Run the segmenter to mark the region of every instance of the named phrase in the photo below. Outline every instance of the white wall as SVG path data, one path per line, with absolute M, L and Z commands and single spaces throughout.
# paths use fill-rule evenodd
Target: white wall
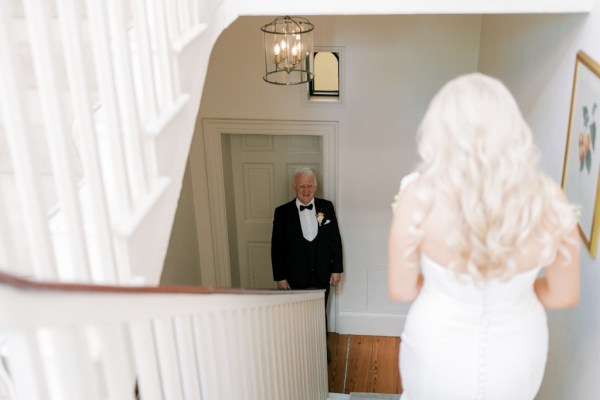
M 542 151 L 542 168 L 557 181 L 561 182 L 576 52 L 581 49 L 600 62 L 600 2 L 595 1 L 594 10 L 588 15 L 554 16 L 483 16 L 480 58 L 480 71 L 502 78 L 513 92 L 534 132 L 536 142 Z M 586 249 L 582 248 L 582 290 L 580 303 L 576 309 L 549 312 L 550 340 L 549 362 L 539 399 L 550 400 L 572 399 L 577 400 L 595 399 L 600 397 L 600 381 L 598 374 L 600 367 L 600 261 L 591 259 Z
M 194 200 L 191 182 L 191 174 L 189 161 L 184 174 L 181 191 L 173 224 L 172 233 L 170 238 L 160 282 L 162 284 L 187 285 L 201 285 L 200 263 L 198 245 L 198 237 L 196 229 L 196 222 L 194 206 Z
M 339 197 L 336 201 L 345 246 L 346 272 L 341 292 L 341 330 L 347 332 L 397 335 L 399 322 L 407 307 L 388 302 L 385 278 L 386 238 L 390 215 L 389 205 L 401 176 L 411 169 L 416 159 L 414 152 L 414 132 L 430 97 L 445 81 L 461 73 L 478 69 L 503 79 L 515 95 L 534 131 L 536 141 L 542 151 L 542 167 L 558 182 L 562 172 L 575 54 L 581 48 L 600 61 L 600 6 L 597 0 L 590 15 L 421 16 L 351 17 L 311 17 L 316 26 L 315 43 L 322 46 L 343 46 L 345 50 L 345 104 L 316 106 L 303 104 L 301 87 L 276 87 L 263 82 L 262 38 L 259 29 L 271 17 L 243 17 L 224 32 L 214 48 L 192 149 L 203 157 L 201 118 L 291 119 L 296 120 L 340 120 L 339 167 Z M 600 390 L 597 372 L 600 368 L 600 296 L 596 286 L 600 283 L 600 265 L 583 249 L 582 299 L 579 306 L 573 310 L 550 312 L 551 344 L 547 373 L 539 398 L 544 400 L 585 399 L 597 398 Z M 199 162 L 192 170 L 201 264 L 213 264 L 207 199 L 206 167 Z M 211 281 L 211 275 L 202 278 Z
M 401 177 L 410 171 L 416 161 L 414 140 L 416 129 L 430 98 L 445 81 L 459 74 L 477 70 L 481 16 L 416 16 L 310 17 L 315 26 L 315 46 L 340 46 L 344 48 L 344 102 L 340 105 L 322 105 L 306 104 L 303 100 L 305 86 L 283 87 L 263 83 L 264 64 L 261 25 L 269 22 L 273 17 L 243 17 L 234 22 L 221 36 L 213 50 L 200 109 L 200 118 L 225 118 L 339 121 L 338 199 L 332 199 L 336 204 L 345 250 L 345 272 L 343 284 L 339 290 L 339 331 L 347 333 L 399 335 L 407 305 L 391 303 L 388 299 L 386 279 L 387 235 L 391 213 L 390 205 Z M 205 166 L 195 165 L 192 171 L 196 188 L 205 185 Z M 204 153 L 200 122 L 195 135 L 192 152 Z M 204 202 L 197 215 L 211 215 Z

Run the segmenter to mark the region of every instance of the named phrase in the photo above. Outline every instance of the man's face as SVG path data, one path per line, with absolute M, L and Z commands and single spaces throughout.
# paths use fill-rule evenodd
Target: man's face
M 298 175 L 293 185 L 293 188 L 296 194 L 297 199 L 306 206 L 313 198 L 317 187 L 313 177 L 309 177 L 304 175 Z

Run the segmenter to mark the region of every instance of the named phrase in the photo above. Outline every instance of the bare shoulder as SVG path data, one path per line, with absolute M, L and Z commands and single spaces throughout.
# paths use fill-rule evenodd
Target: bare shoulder
M 408 209 L 410 209 L 418 204 L 417 194 L 419 177 L 417 173 L 412 173 L 402 178 L 400 185 L 399 193 L 395 196 L 393 206 L 395 213 L 406 211 Z

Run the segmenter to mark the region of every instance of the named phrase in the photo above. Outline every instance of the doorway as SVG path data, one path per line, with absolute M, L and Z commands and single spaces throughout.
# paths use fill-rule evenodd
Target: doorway
M 289 201 L 295 197 L 291 187 L 291 175 L 296 168 L 309 167 L 314 171 L 318 182 L 322 182 L 322 141 L 320 136 L 302 135 L 256 135 L 228 134 L 222 136 L 223 165 L 226 197 L 228 229 L 232 286 L 253 289 L 270 289 L 275 287 L 271 272 L 270 247 L 273 216 L 276 207 Z M 315 197 L 324 197 L 319 186 Z
M 260 216 L 264 236 L 268 232 L 268 242 L 261 241 L 246 247 L 244 257 L 250 257 L 255 264 L 262 263 L 261 273 L 257 275 L 246 270 L 242 271 L 230 251 L 230 243 L 237 243 L 237 228 L 230 224 L 227 210 L 235 210 L 236 206 L 227 192 L 233 193 L 233 171 L 228 169 L 231 162 L 230 156 L 231 150 L 226 150 L 234 136 L 244 137 L 248 146 L 259 149 L 269 145 L 269 138 L 288 138 L 295 137 L 296 147 L 314 146 L 316 142 L 321 150 L 321 163 L 316 170 L 319 186 L 318 195 L 330 200 L 337 206 L 338 121 L 287 121 L 265 120 L 206 119 L 203 121 L 204 153 L 206 160 L 211 233 L 213 245 L 217 286 L 241 286 L 246 283 L 264 286 L 269 278 L 269 285 L 273 285 L 270 264 L 270 237 L 274 207 L 293 198 L 290 186 L 291 172 L 296 161 L 290 162 L 289 171 L 283 173 L 285 182 L 273 183 L 273 190 L 283 190 L 283 194 L 275 195 L 268 202 L 251 198 L 249 204 L 254 208 L 247 214 Z M 251 175 L 258 183 L 252 195 L 263 192 L 271 192 L 269 174 L 275 174 L 274 169 L 259 161 L 264 165 L 246 170 L 242 169 L 242 179 L 249 179 L 246 174 Z M 330 314 L 329 320 L 330 330 L 335 331 L 337 316 L 337 296 L 333 290 L 330 296 Z M 311 166 L 311 164 L 301 160 L 298 164 Z M 236 256 L 239 260 L 240 247 L 238 244 Z M 282 139 L 282 143 L 290 142 Z M 277 140 L 273 140 L 274 147 Z

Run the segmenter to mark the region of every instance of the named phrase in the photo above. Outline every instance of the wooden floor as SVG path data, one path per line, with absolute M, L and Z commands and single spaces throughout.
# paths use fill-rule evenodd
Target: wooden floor
M 332 355 L 331 361 L 328 365 L 329 387 L 329 392 L 348 394 L 352 392 L 364 392 L 388 394 L 399 394 L 403 390 L 399 373 L 398 360 L 400 339 L 396 337 L 389 337 L 354 335 L 344 335 L 329 333 L 327 343 Z

